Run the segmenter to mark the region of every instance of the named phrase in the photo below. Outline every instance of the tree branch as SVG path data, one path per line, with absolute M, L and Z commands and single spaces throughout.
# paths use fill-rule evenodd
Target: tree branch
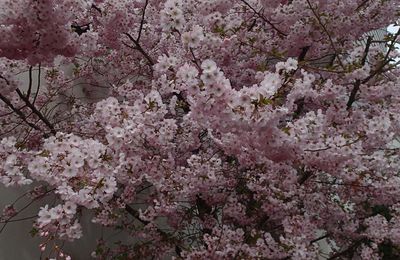
M 379 73 L 383 72 L 383 68 L 391 61 L 392 61 L 389 57 L 390 53 L 393 49 L 395 45 L 396 41 L 396 40 L 400 34 L 400 28 L 395 35 L 382 62 L 382 64 L 372 73 L 366 78 L 363 80 L 357 80 L 354 85 L 354 87 L 351 92 L 349 99 L 347 103 L 347 109 L 350 109 L 356 98 L 356 95 L 359 90 L 361 84 L 365 84 Z M 362 65 L 364 65 L 366 61 L 368 52 L 373 39 L 370 35 L 367 40 L 366 47 L 363 58 L 362 59 Z
M 128 45 L 127 46 L 137 50 L 147 59 L 148 63 L 152 66 L 155 64 L 151 57 L 149 56 L 141 46 L 138 41 L 137 41 L 128 33 L 124 33 L 135 45 L 135 47 L 132 47 Z
M 298 60 L 299 62 L 304 61 L 305 57 L 311 46 L 306 46 L 301 49 L 302 50 L 298 58 Z
M 363 241 L 363 239 L 359 240 L 355 242 L 346 249 L 333 255 L 332 257 L 328 258 L 328 260 L 331 260 L 336 259 L 346 254 L 351 252 L 356 249 L 357 249 L 357 247 L 361 245 Z
M 27 122 L 27 118 L 23 112 L 17 108 L 13 106 L 13 105 L 10 100 L 1 94 L 0 95 L 0 99 L 13 111 L 28 125 L 32 128 L 34 129 L 42 132 L 42 131 L 39 127 L 32 123 L 28 121 Z
M 22 92 L 18 89 L 16 89 L 16 91 L 19 96 L 31 110 L 32 112 L 38 116 L 40 120 L 46 124 L 46 125 L 50 130 L 50 131 L 53 135 L 56 134 L 56 131 L 54 127 L 49 121 L 46 117 L 44 117 L 42 113 L 32 104 L 26 96 L 24 96 Z
M 360 10 L 363 6 L 369 2 L 369 0 L 365 0 L 360 4 L 359 4 L 355 10 L 356 12 Z
M 339 63 L 342 68 L 344 68 L 344 66 L 338 54 L 339 54 L 338 50 L 336 48 L 332 38 L 329 32 L 326 27 L 322 22 L 319 16 L 315 10 L 314 9 L 312 5 L 309 0 L 306 0 L 309 7 L 316 18 L 318 22 L 322 28 L 323 30 L 327 35 L 331 44 L 331 46 L 333 49 L 335 53 Z
M 143 28 L 145 17 L 146 7 L 147 9 L 148 3 L 150 1 L 146 0 L 145 3 L 145 4 L 143 8 L 141 20 L 138 33 L 138 38 L 137 36 L 136 42 L 139 42 L 141 37 L 141 35 Z
M 310 244 L 312 244 L 319 241 L 324 239 L 330 236 L 330 233 L 328 233 L 324 235 L 315 239 L 310 241 Z
M 92 4 L 91 8 L 96 9 L 94 10 L 98 11 L 101 15 L 102 13 L 101 9 L 94 4 Z
M 27 97 L 28 99 L 31 93 L 32 87 L 32 82 L 33 84 L 32 79 L 32 66 L 30 66 L 29 69 L 29 84 L 27 92 Z
M 38 73 L 37 88 L 34 98 L 32 102 L 32 104 L 35 104 L 37 97 L 38 96 L 41 82 L 41 65 L 39 62 L 38 69 Z
M 242 2 L 247 6 L 257 15 L 265 22 L 268 24 L 276 31 L 281 35 L 283 36 L 287 36 L 288 35 L 284 33 L 280 30 L 270 21 L 263 16 L 263 14 L 262 14 L 256 10 L 245 0 L 241 0 L 241 2 Z
M 361 82 L 362 81 L 358 79 L 354 84 L 354 86 L 349 97 L 347 104 L 347 110 L 349 110 L 356 99 L 356 96 L 360 88 Z M 367 40 L 366 45 L 363 56 L 361 61 L 361 65 L 364 66 L 366 62 L 366 61 L 373 38 L 372 36 L 369 36 Z

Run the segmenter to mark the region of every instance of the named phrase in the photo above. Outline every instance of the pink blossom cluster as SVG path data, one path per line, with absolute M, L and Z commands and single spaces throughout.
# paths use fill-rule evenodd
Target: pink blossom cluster
M 37 222 L 38 227 L 41 231 L 41 236 L 53 236 L 56 234 L 61 238 L 72 240 L 80 238 L 82 236 L 82 232 L 81 227 L 77 220 L 74 220 L 75 215 L 77 206 L 71 202 L 66 202 L 65 205 L 58 205 L 55 207 L 49 209 L 48 206 L 42 207 L 38 213 L 38 217 Z
M 329 0 L 176 0 L 10 1 L 0 1 L 0 182 L 6 186 L 36 185 L 28 195 L 36 202 L 48 194 L 54 195 L 57 202 L 42 206 L 34 223 L 34 231 L 43 241 L 39 248 L 53 259 L 70 259 L 60 248 L 64 240 L 73 241 L 85 235 L 79 220 L 87 213 L 94 223 L 119 230 L 133 239 L 112 244 L 101 237 L 91 256 L 100 259 L 314 259 L 325 256 L 329 259 L 396 259 L 400 257 L 400 150 L 397 143 L 400 131 L 400 88 L 397 46 L 400 30 L 380 38 L 367 32 L 387 27 L 400 19 L 398 1 Z M 16 201 L 5 208 L 1 220 L 8 223 L 22 211 Z M 17 79 L 20 73 L 27 73 L 29 80 L 25 90 Z M 66 64 L 72 65 L 72 73 L 66 73 L 61 69 Z M 320 243 L 328 244 L 328 250 L 323 253 Z M 81 93 L 75 90 L 83 85 Z

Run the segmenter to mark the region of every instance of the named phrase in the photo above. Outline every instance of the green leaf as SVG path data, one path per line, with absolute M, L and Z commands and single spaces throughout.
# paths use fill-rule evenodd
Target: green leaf
M 29 234 L 33 237 L 34 237 L 38 234 L 39 230 L 34 227 L 29 231 Z

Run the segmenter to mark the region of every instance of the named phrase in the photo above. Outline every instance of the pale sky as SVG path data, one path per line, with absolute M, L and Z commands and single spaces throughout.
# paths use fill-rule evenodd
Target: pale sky
M 398 31 L 399 27 L 399 26 L 390 25 L 387 29 L 390 33 L 396 33 Z M 397 49 L 399 50 L 400 48 L 400 44 L 396 44 Z M 398 61 L 400 60 L 400 59 L 399 57 L 398 59 L 395 60 Z

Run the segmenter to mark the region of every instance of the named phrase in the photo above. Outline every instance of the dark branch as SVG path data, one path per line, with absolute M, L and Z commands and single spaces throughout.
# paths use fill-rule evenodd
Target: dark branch
M 190 52 L 193 58 L 192 62 L 193 60 L 193 62 L 196 66 L 199 71 L 201 71 L 201 68 L 196 57 L 192 48 L 188 48 L 190 49 Z
M 27 98 L 29 98 L 31 93 L 32 87 L 32 82 L 33 84 L 32 79 L 32 66 L 30 66 L 29 69 L 29 84 L 27 92 Z
M 142 220 L 138 211 L 132 208 L 131 206 L 127 205 L 126 204 L 125 209 L 126 211 L 137 220 L 144 225 L 146 225 L 150 223 L 149 221 Z M 156 228 L 160 235 L 166 239 L 170 239 L 174 244 L 175 245 L 175 249 L 180 252 L 181 250 L 182 252 L 182 248 L 179 244 L 179 241 L 178 241 L 169 235 L 171 234 L 169 234 L 157 227 L 158 228 Z
M 9 80 L 4 77 L 0 75 L 0 78 L 4 80 L 8 86 L 9 84 L 10 86 L 10 82 L 8 81 Z
M 72 24 L 71 27 L 75 33 L 76 32 L 79 35 L 81 35 L 87 32 L 90 28 L 90 24 L 80 25 L 76 24 Z
M 303 171 L 305 170 L 301 171 L 301 176 L 299 180 L 299 185 L 302 185 L 312 176 L 313 172 L 311 171 Z
M 132 46 L 126 45 L 132 48 L 137 50 L 147 59 L 148 63 L 152 66 L 154 65 L 154 61 L 152 59 L 145 51 L 137 41 L 128 33 L 124 33 L 135 45 L 135 47 L 131 47 Z
M 101 9 L 94 4 L 92 4 L 91 8 L 96 9 L 94 10 L 98 11 L 101 15 L 102 13 Z
M 32 104 L 35 104 L 37 97 L 39 93 L 41 81 L 41 65 L 39 62 L 38 69 L 38 73 L 37 88 L 34 98 L 32 102 Z
M 356 99 L 356 96 L 360 88 L 361 82 L 361 80 L 356 80 L 356 81 L 349 97 L 347 104 L 347 109 L 349 110 Z M 361 65 L 364 66 L 366 62 L 369 51 L 373 38 L 374 37 L 369 36 L 367 40 L 366 45 L 363 56 L 361 61 Z
M 391 52 L 394 48 L 396 41 L 396 40 L 400 35 L 400 29 L 399 29 L 396 34 L 395 34 L 386 54 L 380 66 L 366 78 L 363 80 L 358 80 L 356 81 L 349 98 L 347 105 L 347 109 L 350 109 L 356 98 L 356 95 L 359 89 L 361 84 L 365 84 L 366 83 L 377 75 L 377 74 L 382 73 L 384 68 L 392 59 L 388 58 Z M 366 47 L 363 58 L 362 59 L 362 65 L 364 65 L 366 61 L 368 52 L 373 39 L 371 38 L 373 37 L 368 37 L 367 44 L 366 42 Z
M 356 98 L 356 96 L 360 88 L 361 82 L 361 80 L 357 80 L 354 84 L 354 86 L 350 94 L 347 104 L 347 110 L 349 110 L 354 102 L 355 102 Z
M 19 96 L 31 110 L 32 112 L 38 116 L 40 120 L 46 124 L 46 125 L 50 130 L 50 131 L 53 135 L 56 134 L 56 131 L 53 125 L 49 122 L 47 118 L 43 116 L 43 115 L 29 100 L 26 96 L 24 96 L 22 92 L 18 89 L 16 89 L 16 91 Z
M 28 125 L 34 129 L 39 130 L 37 131 L 42 131 L 39 127 L 32 123 L 28 121 L 27 122 L 27 118 L 23 112 L 17 108 L 13 106 L 13 105 L 9 99 L 4 96 L 0 94 L 0 99 L 13 111 Z
M 298 60 L 299 62 L 304 61 L 305 57 L 311 46 L 306 46 L 304 47 L 303 47 L 301 52 L 298 58 Z
M 360 240 L 355 242 L 346 249 L 333 255 L 332 257 L 328 258 L 328 260 L 331 260 L 336 259 L 349 253 L 351 253 L 353 252 L 362 244 L 363 240 Z
M 332 38 L 324 23 L 321 21 L 320 17 L 312 5 L 309 0 L 306 0 L 309 7 L 312 12 L 325 33 L 326 33 L 330 42 L 331 46 L 333 49 L 336 55 L 337 60 L 338 59 L 339 64 L 343 69 L 344 67 L 344 66 L 338 54 L 339 53 L 335 46 L 335 43 L 334 43 Z
M 271 26 L 274 30 L 278 32 L 278 34 L 283 35 L 281 36 L 286 36 L 288 35 L 284 33 L 280 30 L 270 21 L 263 16 L 263 14 L 262 14 L 253 8 L 247 1 L 243 0 L 240 1 L 242 2 L 247 6 L 257 15 L 265 22 Z
M 145 17 L 146 7 L 147 9 L 148 4 L 148 0 L 146 0 L 145 3 L 144 7 L 143 8 L 141 20 L 138 33 L 138 36 L 136 40 L 138 42 L 140 41 L 141 35 L 143 28 Z
M 369 0 L 365 0 L 360 4 L 359 4 L 355 10 L 356 11 L 358 11 L 369 2 Z
M 324 239 L 330 236 L 330 233 L 328 233 L 324 235 L 315 239 L 310 241 L 310 244 L 312 244 L 319 241 Z
M 146 225 L 150 223 L 151 222 L 146 221 L 141 219 L 140 216 L 139 212 L 132 208 L 131 206 L 127 205 L 126 204 L 125 209 L 126 211 L 137 220 L 140 222 L 144 225 Z

